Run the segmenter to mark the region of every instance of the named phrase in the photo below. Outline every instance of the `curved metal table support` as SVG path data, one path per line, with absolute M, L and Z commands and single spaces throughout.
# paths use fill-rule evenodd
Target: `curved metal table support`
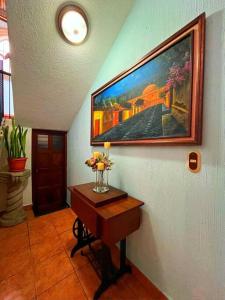
M 74 247 L 71 252 L 71 257 L 73 257 L 76 252 L 87 245 L 89 245 L 96 240 L 96 236 L 95 238 L 91 233 L 89 233 L 87 228 L 86 227 L 79 218 L 76 218 L 74 223 L 73 226 L 73 233 L 77 241 L 76 245 Z

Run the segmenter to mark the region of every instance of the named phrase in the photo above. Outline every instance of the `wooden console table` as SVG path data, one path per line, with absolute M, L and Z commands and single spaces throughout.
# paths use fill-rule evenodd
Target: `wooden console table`
M 92 191 L 95 183 L 88 183 L 69 187 L 71 194 L 71 206 L 77 216 L 73 226 L 73 232 L 78 241 L 71 252 L 71 258 L 75 253 L 76 251 L 87 245 L 94 254 L 97 259 L 100 270 L 101 283 L 94 295 L 94 300 L 97 300 L 104 291 L 113 283 L 126 272 L 131 272 L 130 266 L 126 264 L 126 237 L 140 227 L 140 218 L 141 212 L 140 207 L 145 203 L 127 195 L 127 193 L 110 186 L 110 190 L 106 193 L 102 194 L 98 194 Z M 120 241 L 120 267 L 118 270 L 113 266 L 111 257 L 110 246 Z M 96 254 L 90 244 L 99 238 L 102 242 L 102 248 L 100 252 Z

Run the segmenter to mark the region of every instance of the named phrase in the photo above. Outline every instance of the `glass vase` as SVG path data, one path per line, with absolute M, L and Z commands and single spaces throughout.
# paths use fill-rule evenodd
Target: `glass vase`
M 108 183 L 108 179 L 106 177 L 106 173 L 107 172 L 98 170 L 95 172 L 96 174 L 95 187 L 93 189 L 94 192 L 99 193 L 104 193 L 108 191 L 109 191 Z

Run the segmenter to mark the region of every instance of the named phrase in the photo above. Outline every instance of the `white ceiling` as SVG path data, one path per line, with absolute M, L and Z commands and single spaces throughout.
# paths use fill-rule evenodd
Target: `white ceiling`
M 74 115 L 79 109 L 85 96 L 92 84 L 129 11 L 133 3 L 133 0 L 80 0 L 77 4 L 84 8 L 88 16 L 90 27 L 90 33 L 88 38 L 85 43 L 79 46 L 73 46 L 67 43 L 59 36 L 55 24 L 55 17 L 57 9 L 65 1 L 59 0 L 8 0 L 8 5 L 7 9 L 8 17 L 9 36 L 11 45 L 14 102 L 15 108 L 15 113 L 17 121 L 23 125 L 35 128 L 67 130 L 71 125 Z

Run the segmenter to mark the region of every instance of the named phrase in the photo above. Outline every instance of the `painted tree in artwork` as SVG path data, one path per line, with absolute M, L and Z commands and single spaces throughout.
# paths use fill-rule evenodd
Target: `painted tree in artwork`
M 185 81 L 189 79 L 191 70 L 191 62 L 189 52 L 186 52 L 185 55 L 184 60 L 185 61 L 180 64 L 174 62 L 170 68 L 169 67 L 169 72 L 168 77 L 165 88 L 166 91 L 168 91 L 172 88 L 176 88 L 175 89 L 181 86 L 184 82 Z

